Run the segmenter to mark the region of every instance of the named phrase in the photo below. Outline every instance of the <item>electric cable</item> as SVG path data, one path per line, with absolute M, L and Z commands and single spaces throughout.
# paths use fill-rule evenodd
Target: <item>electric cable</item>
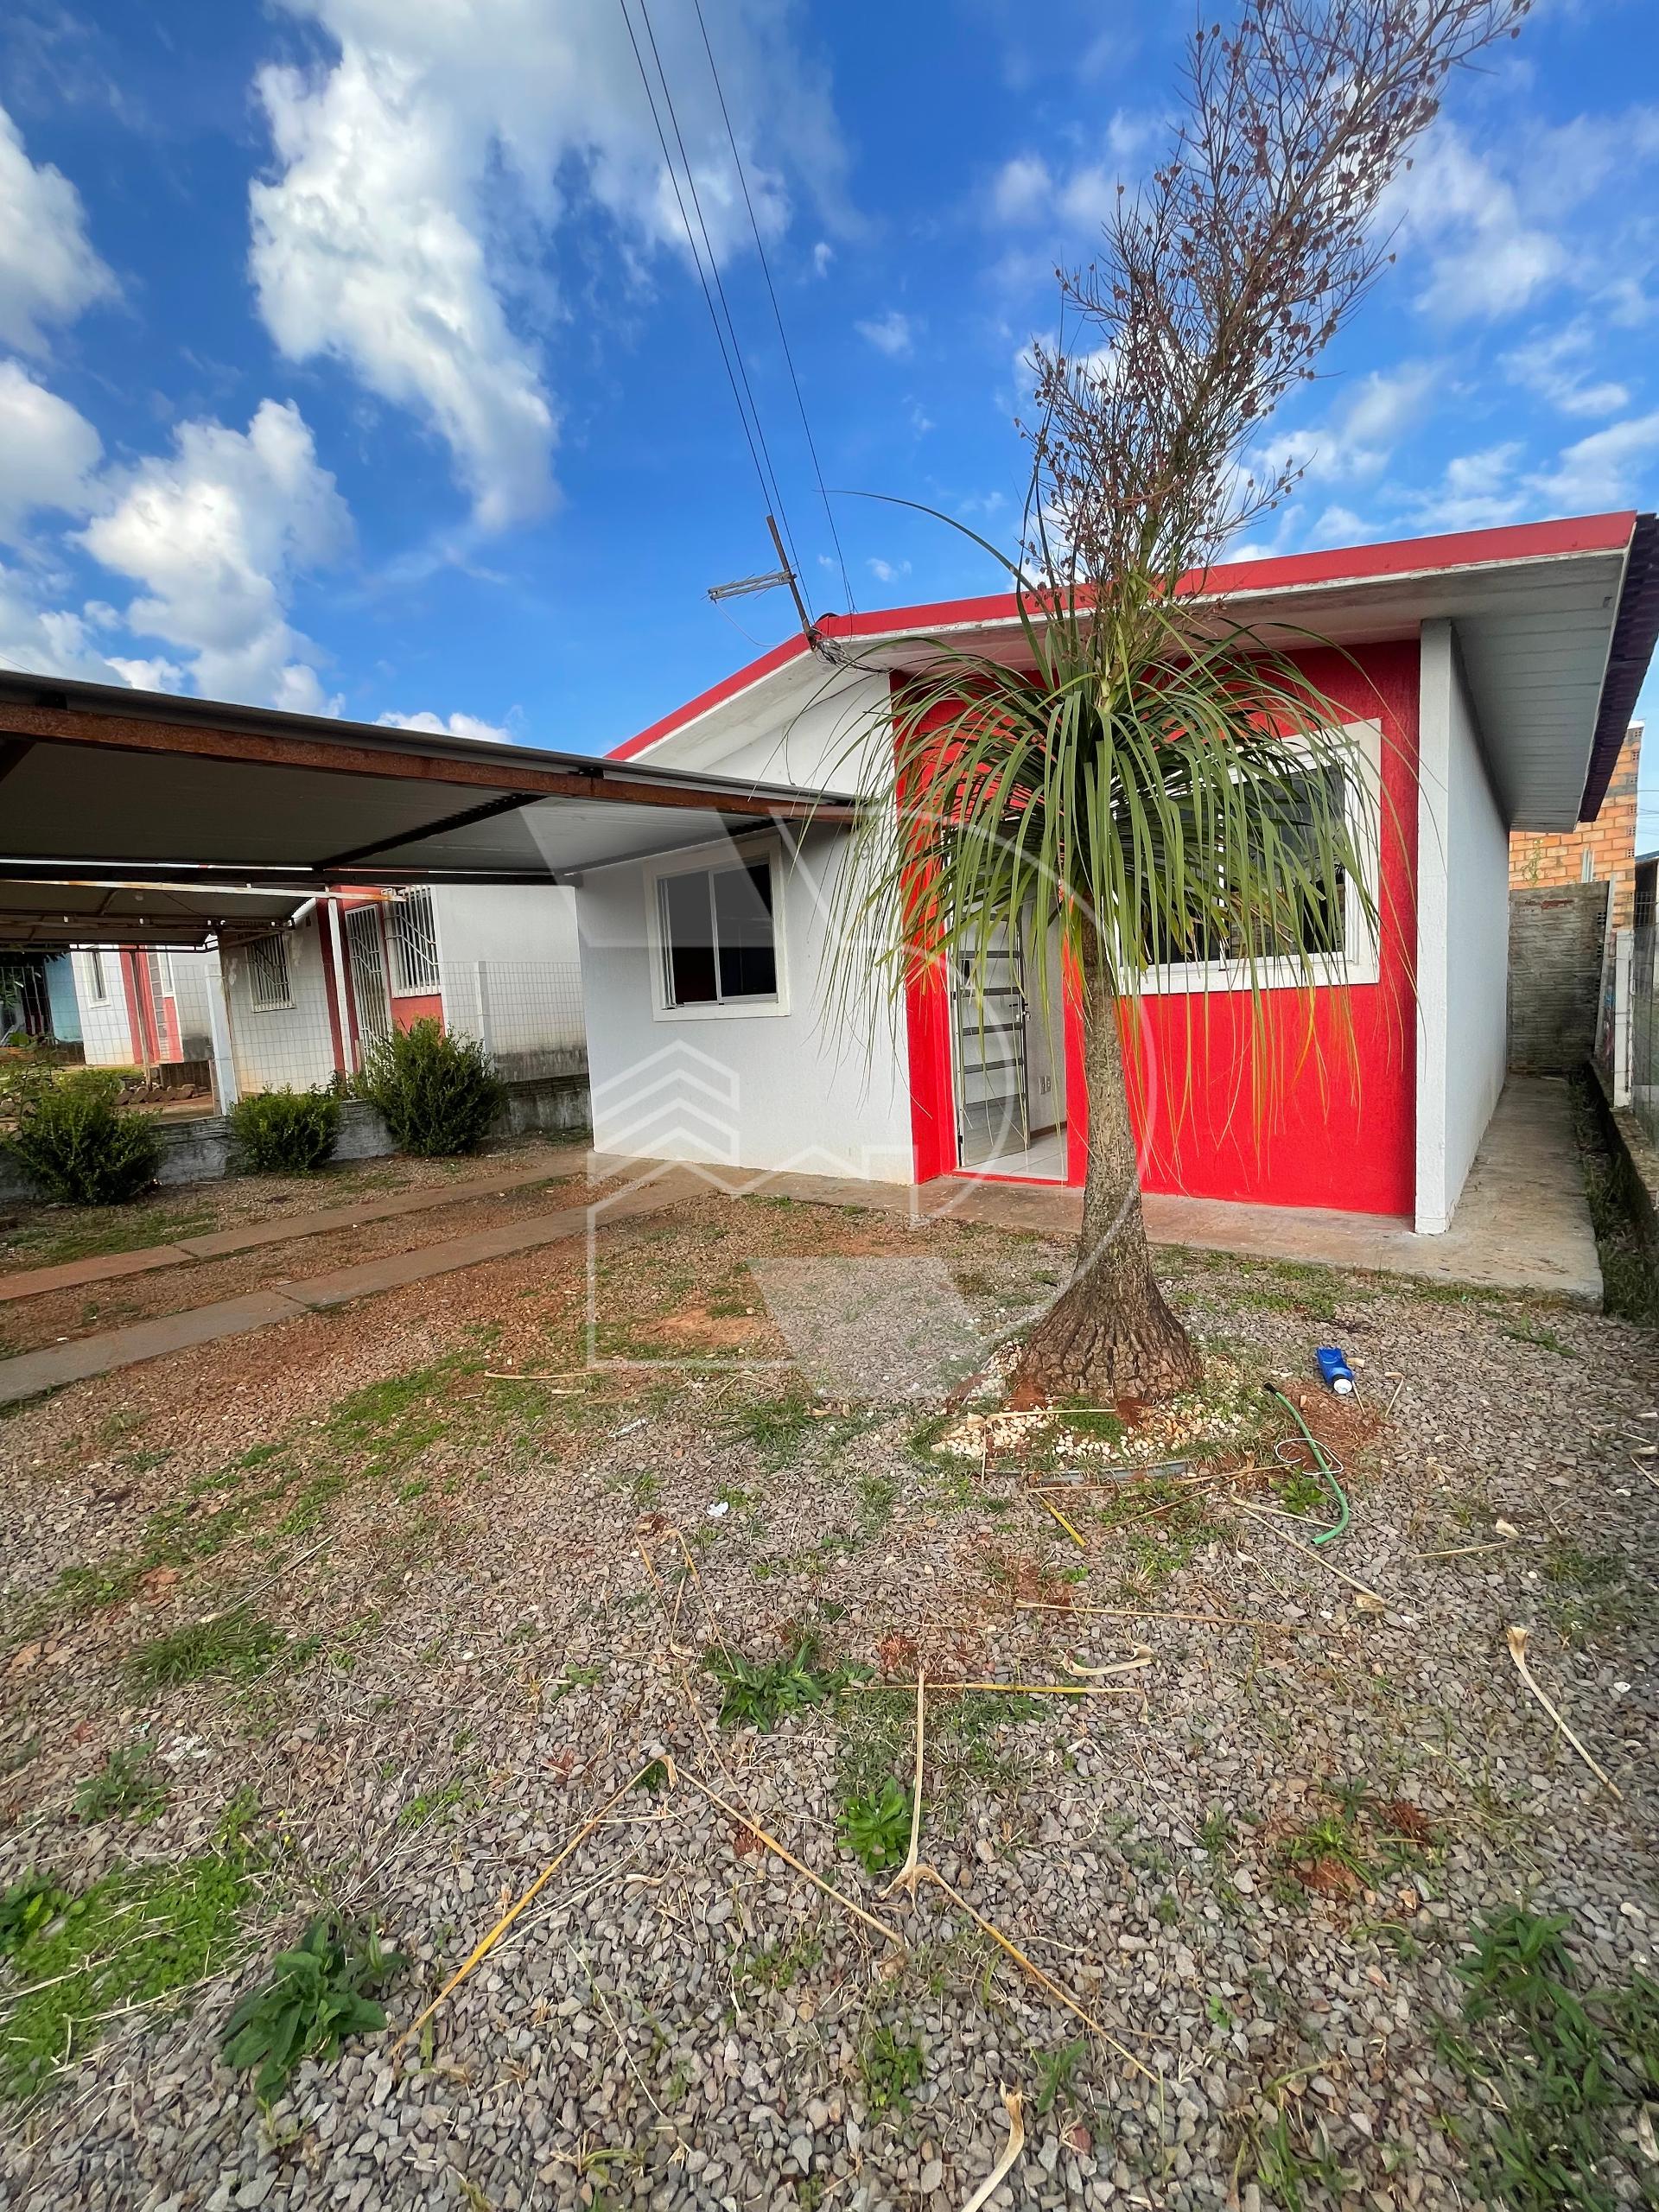
M 700 0 L 693 2 L 743 197 L 802 423 L 804 434 L 841 573 L 849 613 L 857 611 L 846 562 L 818 455 L 750 192 L 746 170 L 733 126 Z

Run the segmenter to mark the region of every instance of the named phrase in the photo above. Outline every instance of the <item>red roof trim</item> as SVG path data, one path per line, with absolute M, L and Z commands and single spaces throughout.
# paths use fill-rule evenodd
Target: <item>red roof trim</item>
M 1236 563 L 1186 575 L 1177 588 L 1185 595 L 1217 598 L 1419 575 L 1625 549 L 1637 521 L 1635 510 L 1613 512 Z M 817 627 L 830 639 L 869 639 L 1016 620 L 1014 595 L 1000 594 L 850 615 L 826 615 Z M 612 749 L 610 759 L 631 758 L 802 657 L 809 650 L 804 636 L 792 637 Z

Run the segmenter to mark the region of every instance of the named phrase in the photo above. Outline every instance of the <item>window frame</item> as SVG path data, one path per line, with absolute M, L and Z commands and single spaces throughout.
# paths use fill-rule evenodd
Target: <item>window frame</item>
M 782 894 L 784 880 L 781 847 L 775 835 L 699 847 L 645 863 L 644 872 L 646 933 L 653 1018 L 660 1022 L 778 1018 L 790 1013 L 787 949 Z M 669 941 L 665 932 L 662 884 L 673 878 L 696 874 L 712 875 L 728 869 L 755 868 L 764 864 L 768 870 L 775 984 L 774 994 L 679 1004 L 669 997 L 668 967 Z M 716 991 L 718 988 L 719 949 L 715 940 Z
M 393 998 L 441 996 L 442 986 L 435 910 L 429 887 L 421 887 L 387 903 L 383 914 L 387 951 L 390 955 L 389 994 Z M 424 959 L 429 945 L 429 980 L 407 981 L 407 941 L 402 921 L 418 901 L 424 901 L 426 943 L 419 948 Z
M 1272 956 L 1251 963 L 1241 958 L 1164 963 L 1142 974 L 1138 988 L 1142 996 L 1184 995 L 1355 987 L 1377 984 L 1380 979 L 1382 792 L 1382 729 L 1377 719 L 1362 719 L 1341 727 L 1351 745 L 1351 759 L 1345 766 L 1344 813 L 1363 859 L 1357 880 L 1351 873 L 1344 884 L 1343 945 L 1340 952 Z M 1362 893 L 1368 893 L 1377 916 L 1376 922 L 1366 913 Z
M 262 1014 L 291 1009 L 295 1007 L 293 973 L 287 933 L 279 931 L 250 943 L 245 949 L 250 1012 Z M 287 995 L 280 998 L 260 995 L 259 979 L 264 964 L 261 956 L 273 953 L 280 958 L 283 985 Z
M 103 948 L 94 946 L 85 948 L 87 982 L 87 1002 L 90 1007 L 104 1007 L 110 1003 L 109 980 L 104 966 Z

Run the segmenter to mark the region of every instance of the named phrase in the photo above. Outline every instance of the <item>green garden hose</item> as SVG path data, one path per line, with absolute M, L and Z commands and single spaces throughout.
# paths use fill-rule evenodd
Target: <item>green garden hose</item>
M 1278 1399 L 1290 1411 L 1313 1455 L 1315 1464 L 1335 1499 L 1338 1517 L 1334 1523 L 1311 1536 L 1313 1546 L 1320 1546 L 1333 1541 L 1349 1528 L 1351 1516 L 1348 1502 L 1332 1465 L 1294 1402 L 1274 1385 L 1269 1383 L 1263 1386 L 1268 1394 Z

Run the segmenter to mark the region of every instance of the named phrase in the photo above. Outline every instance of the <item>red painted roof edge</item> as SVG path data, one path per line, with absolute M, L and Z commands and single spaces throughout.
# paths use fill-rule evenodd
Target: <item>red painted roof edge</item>
M 1630 510 L 1230 563 L 1183 576 L 1177 589 L 1185 596 L 1230 597 L 1346 582 L 1423 574 L 1623 549 L 1630 543 L 1637 518 Z M 1006 593 L 848 615 L 826 614 L 817 626 L 826 639 L 867 639 L 1015 620 L 1014 594 Z M 631 758 L 806 653 L 806 638 L 793 636 L 612 749 L 609 759 Z

